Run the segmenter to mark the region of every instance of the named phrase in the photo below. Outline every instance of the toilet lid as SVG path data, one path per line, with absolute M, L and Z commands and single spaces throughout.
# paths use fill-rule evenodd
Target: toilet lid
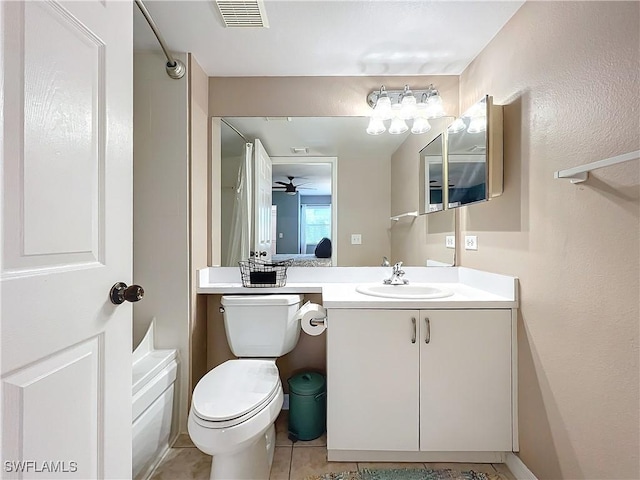
M 259 408 L 271 399 L 280 385 L 279 375 L 275 362 L 267 360 L 229 360 L 206 374 L 197 384 L 192 397 L 192 407 L 196 415 L 203 420 L 214 422 L 221 422 L 239 417 Z

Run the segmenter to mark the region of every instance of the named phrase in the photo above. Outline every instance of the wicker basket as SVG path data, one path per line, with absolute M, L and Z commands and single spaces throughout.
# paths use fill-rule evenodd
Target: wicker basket
M 287 272 L 287 268 L 293 264 L 293 260 L 287 260 L 276 262 L 269 262 L 258 259 L 248 259 L 250 260 L 238 262 L 241 274 L 243 287 L 281 287 L 286 284 Z

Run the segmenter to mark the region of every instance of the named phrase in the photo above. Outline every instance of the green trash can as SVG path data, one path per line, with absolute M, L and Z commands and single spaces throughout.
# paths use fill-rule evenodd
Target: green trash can
M 314 372 L 304 372 L 295 375 L 288 379 L 289 391 L 289 409 L 288 426 L 289 438 L 293 441 L 301 440 L 306 441 L 320 437 L 325 431 L 326 427 L 326 381 L 324 375 Z

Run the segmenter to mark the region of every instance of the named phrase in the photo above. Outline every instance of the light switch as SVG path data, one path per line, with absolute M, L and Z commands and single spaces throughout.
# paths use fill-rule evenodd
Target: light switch
M 278 238 L 282 239 L 284 235 L 283 234 L 281 231 L 278 236 Z
M 351 234 L 351 244 L 354 245 L 358 245 L 362 244 L 362 235 L 360 234 Z

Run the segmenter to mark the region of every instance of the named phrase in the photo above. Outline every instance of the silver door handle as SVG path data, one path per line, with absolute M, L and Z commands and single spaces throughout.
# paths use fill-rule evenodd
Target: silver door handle
M 413 344 L 417 343 L 416 342 L 416 337 L 417 333 L 416 324 L 416 318 L 414 317 L 412 317 L 413 332 L 411 342 Z
M 428 317 L 426 317 L 425 320 L 426 332 L 425 339 L 425 343 L 428 344 L 430 343 L 430 335 L 431 337 L 430 330 L 430 321 Z

